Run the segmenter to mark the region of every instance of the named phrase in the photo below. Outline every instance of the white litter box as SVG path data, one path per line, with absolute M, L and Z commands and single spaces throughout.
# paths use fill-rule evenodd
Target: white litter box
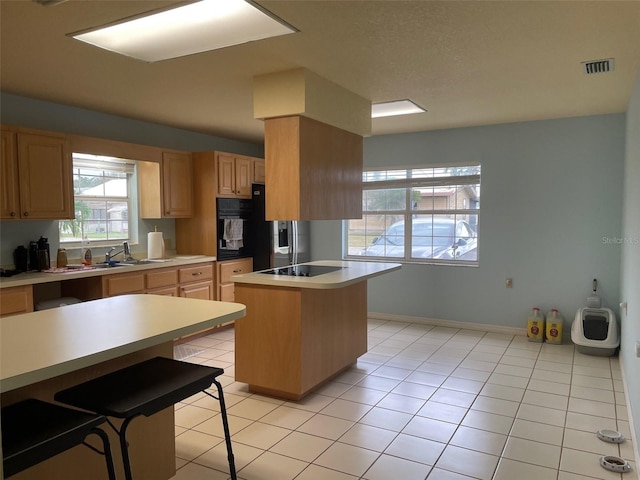
M 619 332 L 615 314 L 609 308 L 603 308 L 581 307 L 577 312 L 571 328 L 571 339 L 576 346 L 578 351 L 584 354 L 600 356 L 611 356 L 615 353 L 620 343 Z

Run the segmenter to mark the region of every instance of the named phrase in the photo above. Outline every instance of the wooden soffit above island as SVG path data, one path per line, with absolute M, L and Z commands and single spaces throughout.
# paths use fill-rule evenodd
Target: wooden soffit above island
M 362 206 L 363 136 L 371 134 L 371 102 L 305 69 L 304 68 L 254 77 L 254 117 L 265 121 L 266 216 L 268 220 L 328 220 L 362 218 Z

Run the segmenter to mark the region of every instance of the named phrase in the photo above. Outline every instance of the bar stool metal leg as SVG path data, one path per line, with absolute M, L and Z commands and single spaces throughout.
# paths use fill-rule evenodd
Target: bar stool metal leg
M 131 421 L 141 415 L 148 417 L 185 399 L 199 392 L 203 392 L 219 401 L 227 451 L 230 475 L 232 480 L 237 480 L 231 437 L 222 386 L 215 378 L 225 373 L 222 369 L 160 357 L 156 357 L 124 368 L 59 392 L 55 396 L 55 400 L 110 417 L 121 418 L 123 422 L 118 430 L 113 423 L 109 422 L 119 436 L 126 480 L 133 480 L 126 434 Z M 217 396 L 207 391 L 214 383 L 217 389 Z
M 226 407 L 223 394 L 222 385 L 217 380 L 213 380 L 213 384 L 216 385 L 218 392 L 218 396 L 217 398 L 220 404 L 223 427 L 224 432 L 231 478 L 233 480 L 237 480 L 234 456 L 232 449 L 230 429 L 229 428 Z M 205 391 L 206 393 L 216 399 L 216 397 Z
M 115 470 L 114 465 L 113 459 L 110 447 L 110 442 L 107 434 L 102 429 L 98 428 L 92 428 L 91 433 L 98 435 L 102 439 L 103 447 L 103 452 L 96 452 L 104 455 L 107 466 L 108 478 L 111 480 L 116 480 Z M 86 446 L 95 451 L 97 449 L 85 443 Z
M 37 399 L 27 399 L 2 408 L 0 418 L 2 425 L 2 447 L 4 474 L 6 479 L 78 445 L 84 445 L 105 458 L 109 480 L 116 480 L 115 469 L 108 436 L 99 426 L 107 421 L 106 417 L 64 407 Z M 102 451 L 86 442 L 86 438 L 92 434 L 99 436 L 102 441 Z

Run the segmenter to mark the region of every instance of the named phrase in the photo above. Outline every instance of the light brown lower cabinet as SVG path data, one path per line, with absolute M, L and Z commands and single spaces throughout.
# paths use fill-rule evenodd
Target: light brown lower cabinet
M 33 289 L 31 285 L 27 285 L 25 286 L 10 287 L 8 288 L 0 289 L 0 317 L 25 313 L 34 312 Z
M 141 293 L 145 293 L 146 288 L 145 273 L 143 272 L 129 272 L 125 273 L 121 273 L 102 276 L 102 298 L 126 294 Z
M 179 295 L 183 297 L 210 300 L 215 300 L 214 281 L 214 271 L 212 262 L 205 264 L 200 264 L 192 266 L 180 268 L 178 271 L 179 287 Z
M 235 297 L 234 288 L 234 284 L 231 280 L 232 276 L 253 271 L 253 258 L 244 258 L 242 259 L 217 262 L 218 274 L 218 299 L 221 301 L 234 302 Z

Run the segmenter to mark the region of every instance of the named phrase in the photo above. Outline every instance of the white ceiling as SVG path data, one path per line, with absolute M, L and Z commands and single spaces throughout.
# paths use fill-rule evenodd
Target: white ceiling
M 640 1 L 354 1 L 258 0 L 260 5 L 299 29 L 298 33 L 157 63 L 144 63 L 73 40 L 68 34 L 176 3 L 172 1 L 72 1 L 45 7 L 28 0 L 0 1 L 0 75 L 2 91 L 235 139 L 262 142 L 263 123 L 252 118 L 252 78 L 256 75 L 304 67 L 374 102 L 408 98 L 427 109 L 428 113 L 372 120 L 372 135 L 619 112 L 625 112 L 640 63 Z M 616 69 L 611 73 L 586 76 L 579 62 L 614 57 Z

